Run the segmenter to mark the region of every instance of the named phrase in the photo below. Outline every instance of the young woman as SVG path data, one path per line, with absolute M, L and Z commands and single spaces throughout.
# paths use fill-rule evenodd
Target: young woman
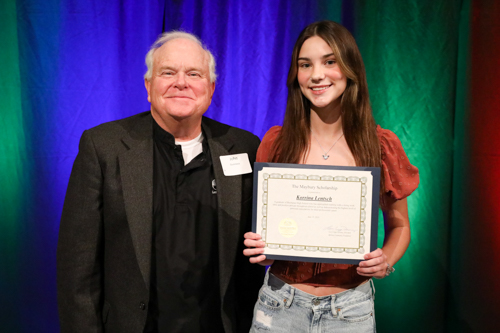
M 410 232 L 406 198 L 419 184 L 418 169 L 410 164 L 398 138 L 392 132 L 375 125 L 370 105 L 364 65 L 360 53 L 353 37 L 346 28 L 334 22 L 323 21 L 311 24 L 302 31 L 294 47 L 287 83 L 289 93 L 283 127 L 277 126 L 271 128 L 266 134 L 257 153 L 257 161 L 268 162 L 325 165 L 382 167 L 380 202 L 384 214 L 385 236 L 383 247 L 365 255 L 360 265 L 334 264 L 266 260 L 263 254 L 265 244 L 258 233 L 245 233 L 245 254 L 253 264 L 271 265 L 255 306 L 252 332 L 263 330 L 271 332 L 375 332 L 373 296 L 371 278 L 383 278 L 393 271 L 393 265 L 402 257 L 410 242 Z

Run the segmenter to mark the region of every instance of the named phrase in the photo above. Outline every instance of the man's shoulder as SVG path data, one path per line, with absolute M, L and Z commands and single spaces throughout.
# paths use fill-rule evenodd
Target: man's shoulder
M 203 125 L 209 128 L 211 132 L 212 137 L 216 138 L 223 136 L 230 140 L 234 140 L 234 144 L 247 144 L 253 146 L 257 146 L 260 144 L 260 140 L 257 136 L 250 132 L 246 130 L 236 127 L 225 124 L 210 118 L 204 116 L 202 121 Z
M 152 118 L 150 111 L 146 111 L 135 115 L 120 119 L 106 122 L 91 128 L 87 130 L 88 134 L 89 134 L 93 137 L 100 137 L 111 138 L 117 136 L 121 136 L 128 133 L 141 123 L 150 122 Z

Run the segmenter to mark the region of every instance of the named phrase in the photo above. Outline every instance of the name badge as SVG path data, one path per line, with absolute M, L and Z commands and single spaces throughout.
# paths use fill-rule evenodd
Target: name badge
M 225 176 L 232 176 L 245 174 L 253 172 L 252 171 L 247 152 L 240 154 L 236 154 L 232 155 L 220 156 L 221 164 L 222 164 L 223 172 Z

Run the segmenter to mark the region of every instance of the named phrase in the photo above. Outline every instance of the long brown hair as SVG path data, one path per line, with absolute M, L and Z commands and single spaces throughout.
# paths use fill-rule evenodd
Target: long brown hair
M 299 163 L 309 149 L 311 103 L 302 93 L 297 79 L 298 67 L 298 57 L 303 43 L 310 37 L 317 36 L 321 38 L 330 46 L 342 72 L 347 77 L 347 86 L 341 98 L 342 122 L 343 133 L 355 160 L 357 166 L 381 167 L 381 151 L 370 103 L 364 63 L 354 38 L 348 30 L 340 24 L 330 21 L 321 21 L 310 24 L 302 31 L 294 47 L 287 81 L 288 95 L 286 111 L 283 126 L 271 149 L 269 158 L 271 162 L 282 163 Z

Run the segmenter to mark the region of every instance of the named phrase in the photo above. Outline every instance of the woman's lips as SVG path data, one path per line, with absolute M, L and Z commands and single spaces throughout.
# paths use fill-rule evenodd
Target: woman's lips
M 310 87 L 311 90 L 313 94 L 317 94 L 318 95 L 323 93 L 327 91 L 327 89 L 332 85 L 326 85 L 324 86 L 318 86 Z

